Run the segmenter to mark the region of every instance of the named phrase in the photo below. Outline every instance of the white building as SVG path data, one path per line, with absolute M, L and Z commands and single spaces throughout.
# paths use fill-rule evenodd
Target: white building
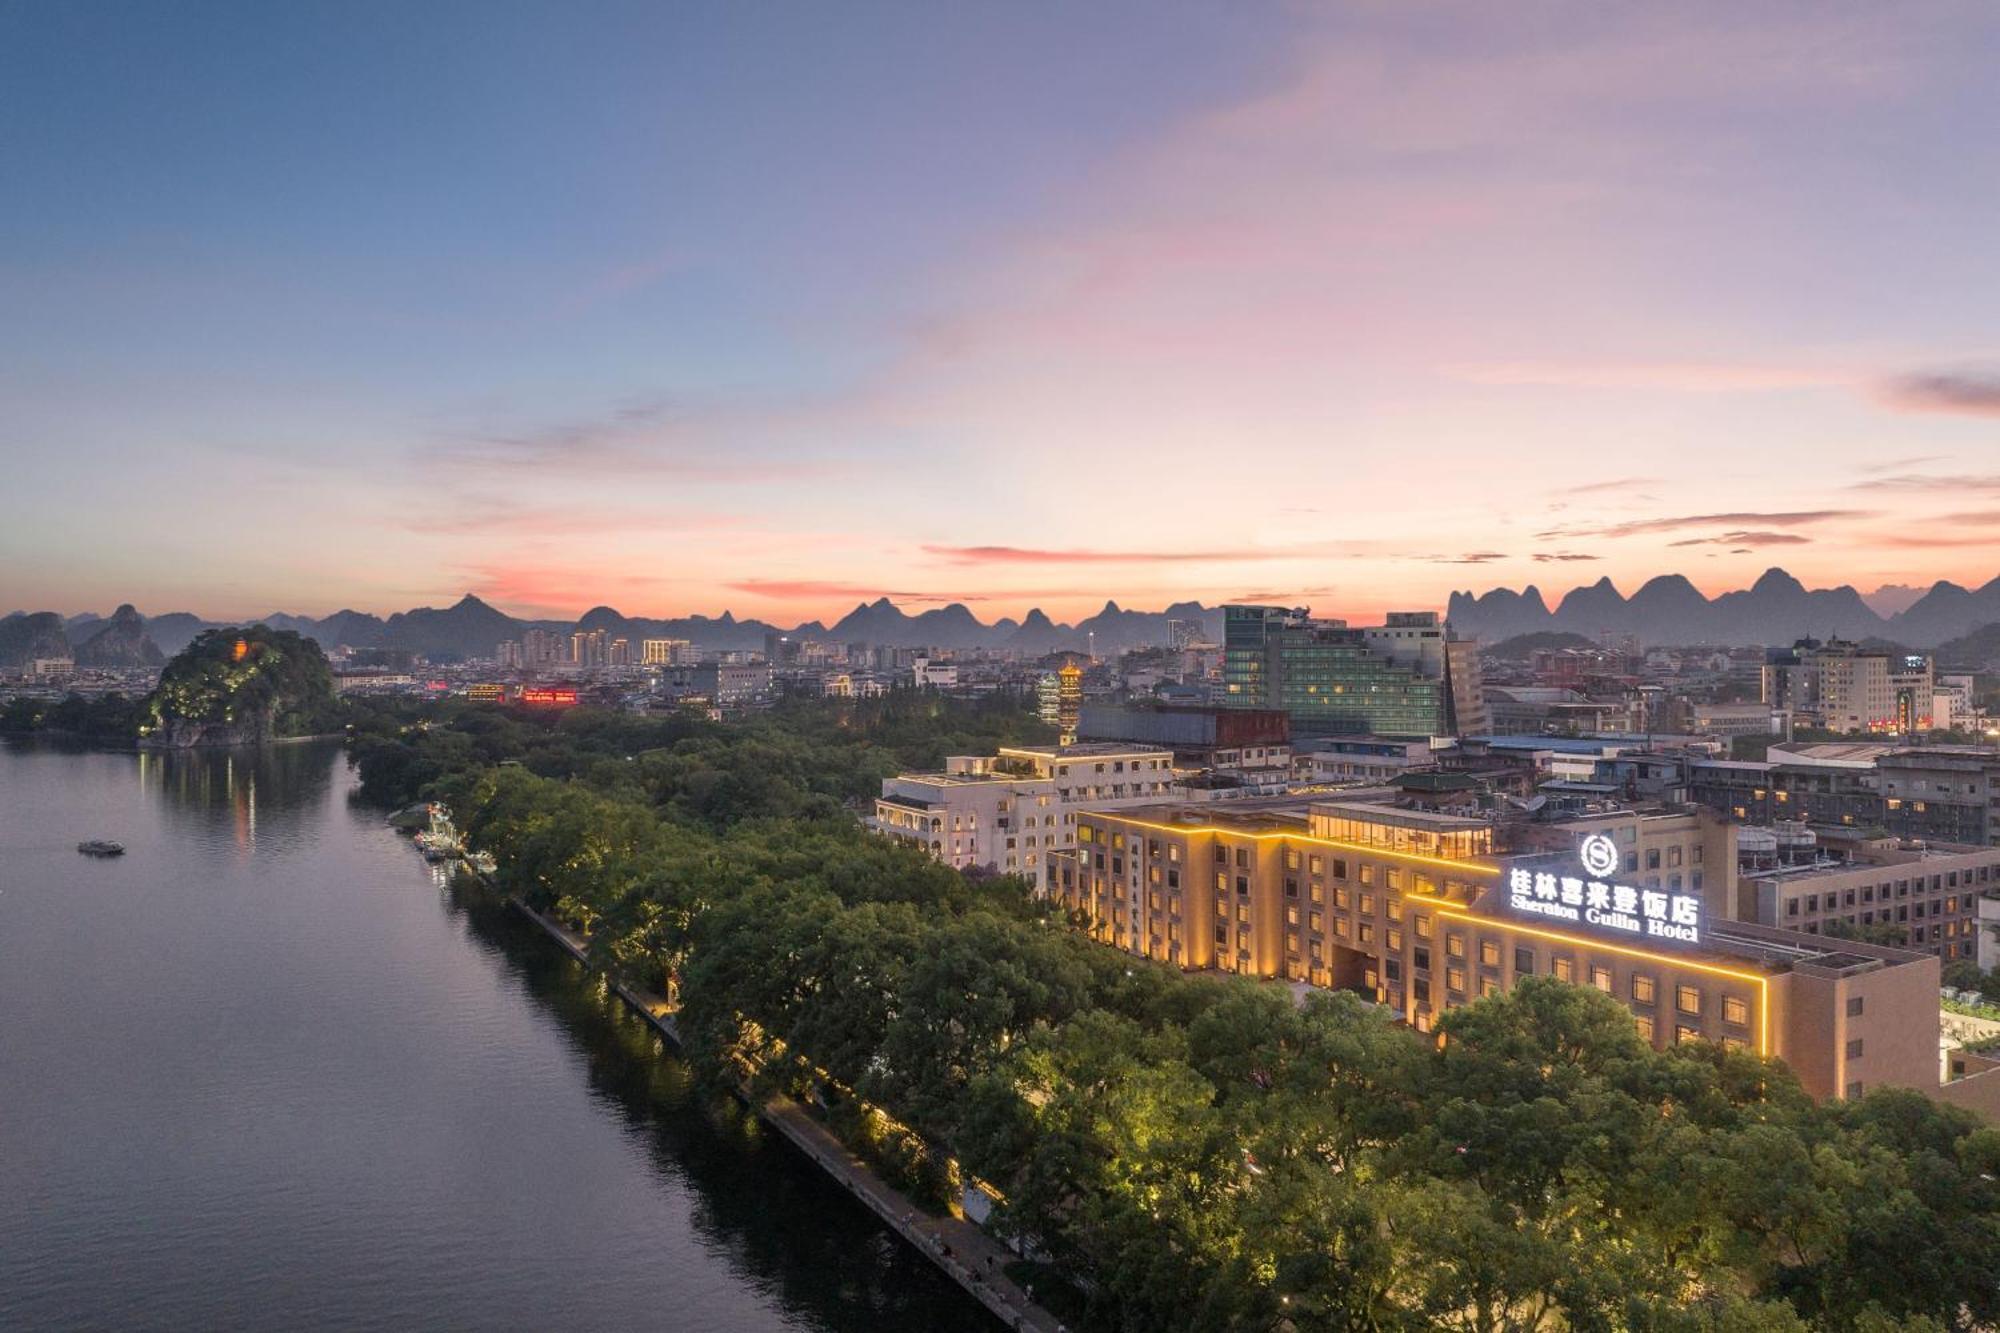
M 956 665 L 936 663 L 927 658 L 919 657 L 912 663 L 912 682 L 917 688 L 932 687 L 952 687 L 958 684 L 958 671 Z
M 1162 801 L 1178 795 L 1171 750 L 1160 746 L 1097 742 L 1065 746 L 1047 745 L 1002 748 L 995 756 L 952 756 L 941 773 L 911 773 L 884 780 L 869 827 L 873 832 L 921 847 L 938 860 L 959 869 L 978 867 L 1027 876 L 1044 888 L 1048 851 L 1075 847 L 1075 819 L 1078 808 L 1114 809 Z

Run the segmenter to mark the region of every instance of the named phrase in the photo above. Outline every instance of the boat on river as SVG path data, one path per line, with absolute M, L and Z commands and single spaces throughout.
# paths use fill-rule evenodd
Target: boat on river
M 92 857 L 113 857 L 122 856 L 125 852 L 123 845 L 114 841 L 100 840 L 86 840 L 77 845 L 78 852 Z

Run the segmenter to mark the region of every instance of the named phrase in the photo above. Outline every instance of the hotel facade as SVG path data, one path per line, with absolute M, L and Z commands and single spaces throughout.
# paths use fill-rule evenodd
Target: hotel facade
M 1444 1012 L 1538 975 L 1593 987 L 1621 1001 L 1656 1048 L 1690 1038 L 1712 1040 L 1784 1059 L 1816 1097 L 1853 1097 L 1877 1085 L 1938 1087 L 1938 961 L 1929 955 L 1729 920 L 1732 878 L 1711 861 L 1725 854 L 1708 822 L 1691 816 L 1625 814 L 1538 828 L 1526 847 L 1496 853 L 1494 825 L 1481 819 L 1364 804 L 1274 802 L 1217 807 L 1169 804 L 1077 814 L 1074 846 L 1050 858 L 1049 888 L 1101 942 L 1177 966 L 1358 991 L 1426 1032 Z

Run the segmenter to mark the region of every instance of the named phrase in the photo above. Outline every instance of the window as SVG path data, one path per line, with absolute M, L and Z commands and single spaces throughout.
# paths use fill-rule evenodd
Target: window
M 1612 993 L 1613 988 L 1613 979 L 1611 970 L 1607 967 L 1600 965 L 1593 965 L 1590 969 L 1590 984 L 1595 988 L 1606 994 Z
M 1863 1055 L 1864 1047 L 1864 1041 L 1860 1038 L 1853 1038 L 1846 1043 L 1845 1052 L 1846 1058 L 1852 1059 L 1859 1058 Z
M 1699 1015 L 1702 1011 L 1702 997 L 1700 989 L 1693 985 L 1681 984 L 1676 986 L 1676 1007 L 1681 1014 Z
M 1448 967 L 1446 973 L 1446 986 L 1451 991 L 1463 993 L 1465 989 L 1465 974 L 1462 968 L 1455 967 Z
M 1419 913 L 1414 916 L 1414 928 L 1417 938 L 1429 939 L 1432 935 L 1432 926 L 1431 919 L 1427 914 Z
M 1500 960 L 1500 950 L 1497 941 L 1489 939 L 1483 939 L 1480 943 L 1479 954 L 1481 966 L 1498 967 Z
M 1846 1016 L 1851 1017 L 1860 1017 L 1864 1011 L 1864 998 L 1860 996 L 1850 996 L 1846 1003 Z
M 1517 976 L 1529 976 L 1535 974 L 1535 951 L 1530 947 L 1521 947 L 1517 946 L 1514 953 L 1514 968 Z
M 1446 952 L 1449 957 L 1463 959 L 1466 953 L 1464 935 L 1448 931 L 1446 939 Z
M 1736 1025 L 1746 1025 L 1749 1017 L 1748 1005 L 1742 998 L 1733 996 L 1724 996 L 1722 1003 L 1722 1013 L 1725 1023 Z
M 1858 1100 L 1863 1094 L 1863 1083 L 1857 1080 L 1847 1083 L 1844 1096 L 1849 1100 Z
M 1697 1027 L 1685 1024 L 1676 1025 L 1676 1042 L 1690 1042 L 1700 1040 L 1702 1035 Z
M 1559 980 L 1566 982 L 1573 982 L 1575 978 L 1573 960 L 1567 957 L 1557 957 L 1552 959 L 1551 966 L 1551 974 Z
M 1647 1004 L 1654 1003 L 1656 998 L 1656 980 L 1651 976 L 1635 974 L 1631 979 L 1631 997 L 1635 1002 Z
M 1635 1015 L 1635 1021 L 1636 1029 L 1643 1040 L 1651 1043 L 1655 1037 L 1655 1024 L 1653 1018 L 1649 1015 Z

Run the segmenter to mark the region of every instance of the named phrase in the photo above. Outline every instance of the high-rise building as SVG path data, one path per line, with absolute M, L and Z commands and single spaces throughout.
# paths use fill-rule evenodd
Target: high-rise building
M 690 641 L 682 639 L 649 638 L 642 641 L 642 661 L 644 665 L 689 665 L 695 661 L 693 647 Z
M 627 638 L 619 637 L 610 640 L 606 647 L 606 664 L 612 666 L 625 666 L 631 664 L 630 642 Z
M 1803 639 L 1787 649 L 1771 651 L 1762 670 L 1762 699 L 1767 705 L 1790 710 L 1798 720 L 1839 732 L 1913 732 L 1927 730 L 1932 726 L 1933 675 L 1930 659 L 1919 655 L 1891 657 L 1887 653 L 1865 651 L 1852 642 Z
M 563 657 L 566 640 L 553 632 L 537 628 L 530 628 L 524 632 L 520 642 L 521 650 L 520 665 L 530 669 L 545 668 L 557 664 Z
M 603 629 L 587 630 L 578 629 L 570 637 L 570 662 L 580 667 L 598 667 L 606 664 L 607 636 Z
M 1393 612 L 1380 627 L 1350 627 L 1342 620 L 1314 620 L 1304 608 L 1233 605 L 1225 607 L 1223 704 L 1233 707 L 1281 709 L 1290 715 L 1295 734 L 1365 734 L 1420 737 L 1484 732 L 1487 728 L 1474 644 L 1454 638 L 1435 612 Z

